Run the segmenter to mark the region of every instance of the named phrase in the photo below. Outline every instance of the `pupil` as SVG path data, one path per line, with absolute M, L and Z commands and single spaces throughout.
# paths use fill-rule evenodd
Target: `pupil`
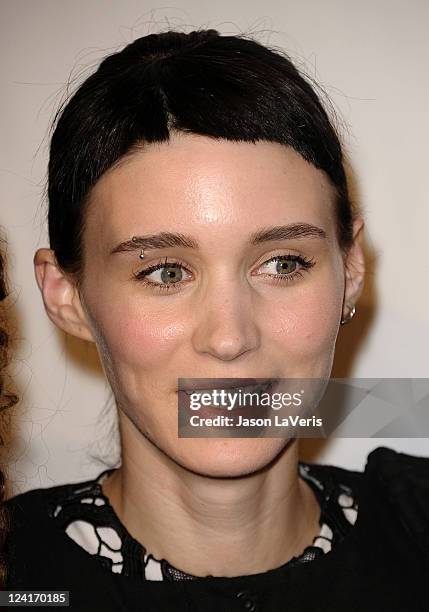
M 180 280 L 179 278 L 174 279 L 176 272 L 174 272 L 175 268 L 176 267 L 172 266 L 170 267 L 165 267 L 162 269 L 161 276 L 162 281 L 165 282 L 172 280 L 176 282 Z M 179 267 L 175 269 L 179 270 Z
M 289 272 L 293 271 L 293 269 L 291 270 L 286 268 L 290 265 L 295 266 L 297 262 L 288 260 L 281 261 L 281 260 L 277 262 L 276 271 L 279 272 Z

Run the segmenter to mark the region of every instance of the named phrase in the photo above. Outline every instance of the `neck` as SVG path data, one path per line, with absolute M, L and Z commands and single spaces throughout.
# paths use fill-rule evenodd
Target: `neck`
M 311 489 L 298 475 L 298 440 L 291 440 L 267 469 L 243 477 L 227 478 L 211 478 L 191 472 L 176 463 L 140 433 L 124 414 L 119 410 L 122 451 L 122 464 L 101 486 L 119 518 L 130 534 L 156 558 L 164 558 L 178 569 L 196 576 L 234 576 L 261 573 L 282 565 L 291 558 L 300 554 L 319 532 L 320 507 Z

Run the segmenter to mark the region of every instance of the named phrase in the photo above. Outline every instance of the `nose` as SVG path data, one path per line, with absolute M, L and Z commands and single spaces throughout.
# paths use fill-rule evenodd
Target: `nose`
M 256 310 L 250 286 L 241 285 L 236 281 L 232 281 L 207 291 L 204 297 L 196 306 L 196 312 L 193 318 L 195 324 L 192 339 L 194 349 L 201 354 L 206 354 L 223 361 L 231 361 L 250 351 L 257 349 L 260 344 L 260 330 L 256 321 Z

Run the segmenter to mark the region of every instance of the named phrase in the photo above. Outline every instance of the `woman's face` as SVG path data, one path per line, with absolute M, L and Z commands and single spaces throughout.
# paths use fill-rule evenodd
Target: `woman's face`
M 95 186 L 90 198 L 83 240 L 84 260 L 81 301 L 119 407 L 141 433 L 180 465 L 196 472 L 213 475 L 238 475 L 258 470 L 274 458 L 286 445 L 287 439 L 235 438 L 177 438 L 178 378 L 308 378 L 329 377 L 344 297 L 344 262 L 337 242 L 333 191 L 327 177 L 290 148 L 271 142 L 239 143 L 184 134 L 174 136 L 169 143 L 147 145 L 106 173 Z M 183 245 L 146 248 L 142 260 L 139 248 L 127 251 L 131 238 L 166 233 L 183 234 L 195 247 Z M 273 239 L 251 242 L 254 233 L 297 224 L 313 226 L 313 231 L 298 237 L 277 234 Z M 166 261 L 170 267 L 143 274 L 146 270 Z

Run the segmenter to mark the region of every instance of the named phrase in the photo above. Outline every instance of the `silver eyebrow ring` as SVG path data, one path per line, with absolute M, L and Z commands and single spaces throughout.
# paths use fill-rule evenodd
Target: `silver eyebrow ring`
M 139 257 L 141 259 L 143 259 L 145 257 L 144 250 L 145 249 L 141 249 L 141 251 Z M 133 236 L 132 239 L 131 237 L 132 242 L 137 242 L 137 238 Z

